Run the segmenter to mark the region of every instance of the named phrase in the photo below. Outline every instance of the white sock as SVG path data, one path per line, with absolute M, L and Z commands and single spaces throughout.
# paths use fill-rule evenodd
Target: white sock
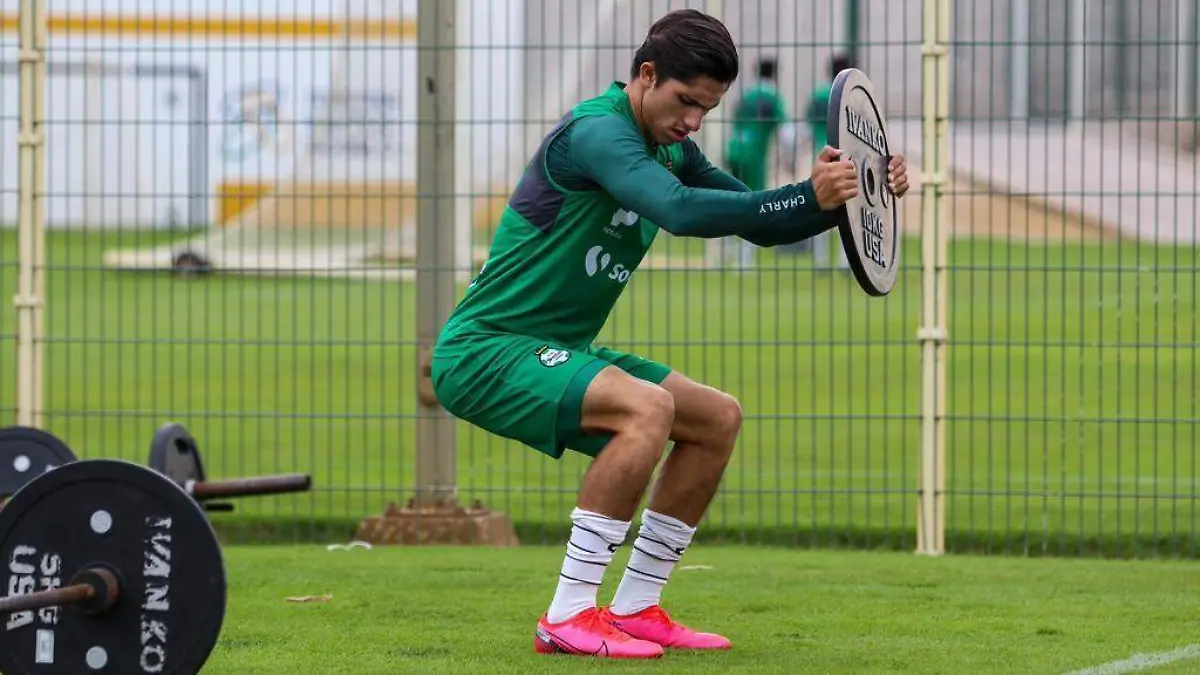
M 613 600 L 612 613 L 627 616 L 659 604 L 662 592 L 671 572 L 691 542 L 696 530 L 677 519 L 645 509 L 643 513 L 643 521 L 624 575 Z
M 550 623 L 560 623 L 588 609 L 596 607 L 596 597 L 607 567 L 612 561 L 615 551 L 626 538 L 630 525 L 629 521 L 620 521 L 595 513 L 576 508 L 570 514 L 573 525 L 556 592 L 549 608 L 547 619 Z

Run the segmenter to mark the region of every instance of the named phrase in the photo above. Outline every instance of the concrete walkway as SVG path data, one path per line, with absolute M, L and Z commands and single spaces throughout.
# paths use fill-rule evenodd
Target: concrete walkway
M 960 121 L 952 123 L 949 145 L 951 172 L 956 180 L 981 184 L 998 193 L 1019 197 L 1098 222 L 1128 238 L 1166 244 L 1195 244 L 1200 233 L 1200 174 L 1196 155 L 1141 139 L 1115 125 L 1089 123 L 1076 125 Z M 920 121 L 891 121 L 891 133 L 915 166 L 923 167 Z

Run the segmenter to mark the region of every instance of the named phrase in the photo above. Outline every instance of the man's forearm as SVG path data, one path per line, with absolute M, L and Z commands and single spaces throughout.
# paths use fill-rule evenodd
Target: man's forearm
M 832 219 L 825 217 L 821 225 L 814 223 L 812 227 L 780 229 L 772 233 L 746 233 L 741 235 L 744 239 L 762 247 L 794 244 L 820 234 L 834 226 Z M 685 182 L 694 187 L 699 187 L 740 192 L 751 192 L 750 188 L 735 177 L 705 161 L 704 167 L 686 178 Z
M 626 209 L 637 212 L 676 236 L 707 238 L 739 236 L 751 241 L 801 240 L 818 234 L 829 227 L 827 214 L 820 210 L 810 181 L 757 192 L 689 187 L 648 156 L 643 143 L 632 131 L 624 131 L 612 120 L 606 128 L 597 128 L 597 134 L 578 129 L 571 146 L 572 160 Z
M 824 218 L 816 219 L 808 226 L 762 234 L 741 235 L 743 239 L 763 248 L 800 243 L 836 227 L 836 222 L 826 214 Z
M 722 189 L 688 187 L 676 182 L 672 185 L 657 185 L 654 181 L 640 182 L 630 179 L 630 184 L 616 189 L 623 194 L 642 193 L 632 201 L 643 204 L 643 210 L 638 211 L 672 234 L 685 237 L 713 238 L 736 235 L 751 241 L 793 237 L 808 238 L 826 229 L 826 217 L 817 205 L 811 185 L 808 181 L 771 190 L 753 192 Z
M 688 186 L 740 192 L 751 192 L 750 188 L 734 176 L 714 165 L 700 154 L 692 158 L 689 171 L 680 178 Z M 741 233 L 742 238 L 761 247 L 768 247 L 798 243 L 830 229 L 833 225 L 827 217 L 823 225 L 814 224 L 810 227 L 791 229 L 781 229 L 772 233 Z

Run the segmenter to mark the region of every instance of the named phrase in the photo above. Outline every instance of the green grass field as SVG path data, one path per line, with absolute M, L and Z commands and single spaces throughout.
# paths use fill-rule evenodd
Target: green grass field
M 1194 607 L 1200 577 L 1194 567 L 1176 562 L 988 558 L 959 556 L 927 558 L 895 553 L 824 552 L 695 545 L 673 574 L 663 600 L 680 620 L 728 635 L 736 646 L 731 652 L 710 654 L 670 653 L 655 663 L 617 663 L 533 654 L 533 624 L 548 603 L 563 550 L 559 547 L 523 547 L 519 549 L 385 549 L 328 552 L 322 547 L 233 547 L 226 551 L 230 590 L 226 623 L 205 675 L 274 675 L 278 673 L 412 674 L 659 673 L 745 673 L 1059 675 L 1141 654 L 1168 652 L 1195 644 Z M 628 554 L 626 546 L 612 565 L 600 602 L 610 599 Z M 1192 658 L 1147 671 L 1156 675 L 1198 672 L 1200 661 Z M 326 602 L 292 603 L 287 598 L 329 595 Z
M 414 479 L 415 391 L 415 295 L 410 284 L 317 279 L 220 276 L 189 279 L 103 270 L 101 256 L 109 248 L 154 245 L 162 236 L 50 234 L 48 238 L 46 386 L 47 426 L 85 457 L 120 457 L 144 462 L 154 429 L 167 420 L 183 421 L 197 435 L 212 477 L 298 471 L 312 472 L 316 488 L 308 495 L 245 500 L 236 514 L 213 516 L 232 539 L 346 533 L 356 521 L 410 495 Z M 1037 244 L 972 241 L 952 245 L 949 308 L 947 459 L 947 541 L 952 551 L 1195 556 L 1198 509 L 1196 251 L 1127 243 Z M 769 252 L 755 274 L 640 270 L 602 336 L 609 345 L 647 355 L 739 397 L 747 414 L 744 436 L 721 493 L 701 531 L 706 538 L 796 545 L 912 549 L 921 436 L 920 246 L 907 239 L 904 273 L 887 299 L 869 298 L 847 276 L 814 272 L 803 262 Z M 584 463 L 578 456 L 556 461 L 462 425 L 456 450 L 462 497 L 508 513 L 528 543 L 557 543 Z M 0 406 L 15 406 L 14 314 L 0 313 L 8 346 L 0 352 Z M 0 238 L 7 298 L 15 293 L 16 238 L 10 231 Z M 657 252 L 677 253 L 683 242 L 659 241 Z

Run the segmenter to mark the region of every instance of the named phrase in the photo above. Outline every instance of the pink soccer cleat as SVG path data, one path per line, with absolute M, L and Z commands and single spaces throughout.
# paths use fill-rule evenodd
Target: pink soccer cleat
M 709 633 L 700 633 L 672 620 L 666 611 L 656 605 L 629 616 L 614 615 L 609 607 L 603 610 L 604 618 L 616 627 L 635 638 L 655 643 L 663 647 L 684 650 L 726 650 L 732 647 L 731 641 L 720 635 Z
M 599 609 L 592 608 L 558 624 L 549 623 L 545 614 L 541 617 L 536 628 L 534 646 L 538 654 L 563 654 L 604 658 L 660 658 L 663 654 L 663 648 L 659 644 L 636 639 L 617 629 L 605 619 Z

